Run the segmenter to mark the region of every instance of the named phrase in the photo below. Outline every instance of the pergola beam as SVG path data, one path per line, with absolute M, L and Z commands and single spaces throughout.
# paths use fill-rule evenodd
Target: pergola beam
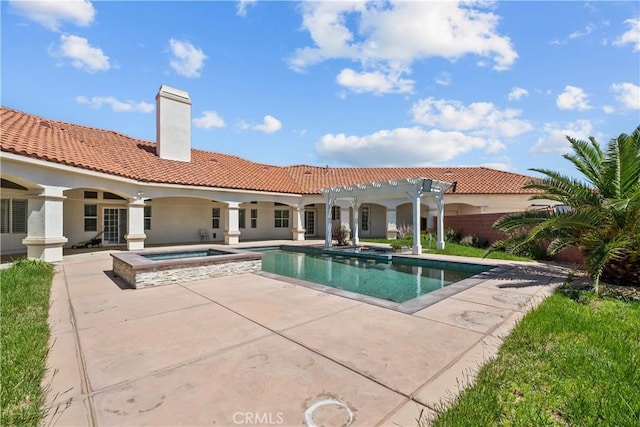
M 325 188 L 319 191 L 326 196 L 327 222 L 326 226 L 325 247 L 330 248 L 332 244 L 332 231 L 331 208 L 337 199 L 350 200 L 354 209 L 354 219 L 357 219 L 357 210 L 362 201 L 388 200 L 409 198 L 413 205 L 413 212 L 414 244 L 411 253 L 418 254 L 422 252 L 420 240 L 420 210 L 421 200 L 424 195 L 429 194 L 435 198 L 438 208 L 437 241 L 437 248 L 444 249 L 444 228 L 443 224 L 444 208 L 444 193 L 451 188 L 455 189 L 455 183 L 449 183 L 421 177 L 411 178 Z

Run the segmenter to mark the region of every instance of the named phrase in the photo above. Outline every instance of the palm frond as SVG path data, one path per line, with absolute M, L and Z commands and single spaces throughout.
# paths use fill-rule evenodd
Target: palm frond
M 606 160 L 602 164 L 602 169 L 600 175 L 602 179 L 602 183 L 599 189 L 604 198 L 622 198 L 621 185 L 621 149 L 620 145 L 626 140 L 626 136 L 621 136 L 613 139 L 608 143 Z
M 554 255 L 564 250 L 569 248 L 578 246 L 576 240 L 572 238 L 556 238 L 551 241 L 547 249 L 548 255 Z
M 630 135 L 621 134 L 617 139 L 619 140 L 621 170 L 620 181 L 621 190 L 623 197 L 628 195 L 633 192 L 635 187 L 640 181 L 640 126 L 638 126 L 634 132 Z
M 545 193 L 535 196 L 540 198 L 545 195 L 554 196 L 556 201 L 571 206 L 578 206 L 584 204 L 593 204 L 599 202 L 599 195 L 593 188 L 574 178 L 571 178 L 551 170 L 534 168 L 530 170 L 546 175 L 548 177 L 535 179 L 524 186 L 524 188 L 541 190 Z
M 589 138 L 589 142 L 582 140 L 578 140 L 567 136 L 567 139 L 570 143 L 575 154 L 566 154 L 562 157 L 572 162 L 577 169 L 597 188 L 601 185 L 600 178 L 600 167 L 605 157 L 598 143 L 593 137 Z
M 493 228 L 501 231 L 507 234 L 518 230 L 533 226 L 545 221 L 549 219 L 549 213 L 545 211 L 527 211 L 523 212 L 519 212 L 507 214 L 499 219 L 493 224 Z

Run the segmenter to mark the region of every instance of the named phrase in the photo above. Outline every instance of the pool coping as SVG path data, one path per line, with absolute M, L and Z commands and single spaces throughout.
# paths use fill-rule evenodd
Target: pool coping
M 508 271 L 514 268 L 514 266 L 508 265 L 487 266 L 488 265 L 479 263 L 477 265 L 484 265 L 491 269 L 483 272 L 428 293 L 401 303 L 387 300 L 316 283 L 268 272 L 262 270 L 251 273 L 253 274 L 301 286 L 322 292 L 366 303 L 372 305 L 407 314 L 413 314 L 423 309 L 486 281 L 496 278 Z

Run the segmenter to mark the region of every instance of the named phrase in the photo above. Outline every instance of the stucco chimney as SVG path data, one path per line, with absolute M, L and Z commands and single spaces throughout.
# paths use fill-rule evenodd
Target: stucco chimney
M 187 92 L 164 85 L 162 84 L 156 97 L 156 119 L 157 137 L 156 141 L 157 145 L 158 156 L 164 159 L 174 160 L 187 162 L 191 162 L 191 100 Z

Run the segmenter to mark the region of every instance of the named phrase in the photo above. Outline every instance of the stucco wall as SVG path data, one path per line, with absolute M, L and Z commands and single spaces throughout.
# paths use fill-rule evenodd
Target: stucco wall
M 156 198 L 145 204 L 151 207 L 151 228 L 144 231 L 147 236 L 144 244 L 181 243 L 200 242 L 200 228 L 209 229 L 212 241 L 224 241 L 223 236 L 225 213 L 224 206 L 206 199 L 186 197 L 173 197 L 169 198 Z M 220 208 L 220 228 L 212 229 L 212 210 L 215 206 Z M 213 233 L 217 234 L 213 238 Z

